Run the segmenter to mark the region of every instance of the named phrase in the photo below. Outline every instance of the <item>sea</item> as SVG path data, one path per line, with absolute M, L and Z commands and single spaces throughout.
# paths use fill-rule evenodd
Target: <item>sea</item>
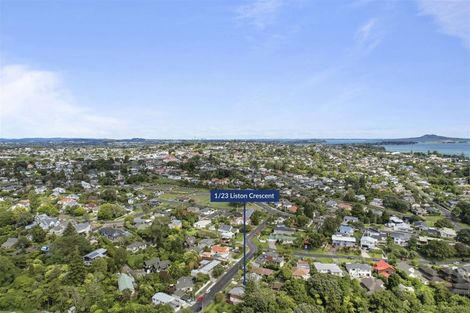
M 461 143 L 420 143 L 412 144 L 382 145 L 387 151 L 394 152 L 408 153 L 415 152 L 420 152 L 424 153 L 431 152 L 437 152 L 446 155 L 464 155 L 470 158 L 470 142 L 465 142 Z M 326 139 L 326 144 L 371 144 L 381 141 L 376 139 Z

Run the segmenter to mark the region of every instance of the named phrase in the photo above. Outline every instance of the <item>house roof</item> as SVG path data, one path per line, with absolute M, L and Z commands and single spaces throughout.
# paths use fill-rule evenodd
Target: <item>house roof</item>
M 119 274 L 118 283 L 118 287 L 120 291 L 122 291 L 126 289 L 130 289 L 130 290 L 134 291 L 134 287 L 133 282 L 134 284 L 134 278 L 124 273 L 120 273 L 122 274 Z
M 245 292 L 243 287 L 236 287 L 232 288 L 229 292 L 229 294 L 230 296 L 243 297 Z
M 373 277 L 369 277 L 361 280 L 361 283 L 368 291 L 373 292 L 381 290 L 383 290 L 383 281 L 379 279 L 377 279 Z
M 259 267 L 253 267 L 251 271 L 258 274 L 268 276 L 272 275 L 274 272 L 273 270 L 265 268 Z
M 214 245 L 211 249 L 213 253 L 228 253 L 230 250 L 230 248 L 226 246 Z
M 298 277 L 302 277 L 308 275 L 309 275 L 310 271 L 309 269 L 296 267 L 297 268 L 293 268 L 292 273 L 293 276 Z
M 337 273 L 342 272 L 342 271 L 337 264 L 322 263 L 318 262 L 315 262 L 313 263 L 318 272 L 319 271 L 328 271 L 333 273 Z
M 7 249 L 11 248 L 17 243 L 18 239 L 16 238 L 9 238 L 0 246 L 3 248 Z
M 182 277 L 180 277 L 177 281 L 176 286 L 175 284 L 176 289 L 182 289 L 191 288 L 195 285 L 194 284 L 192 277 L 186 276 Z
M 358 269 L 358 270 L 369 271 L 371 270 L 371 266 L 367 264 L 349 263 L 351 264 L 346 264 L 345 266 L 348 271 Z
M 383 271 L 389 269 L 394 269 L 394 267 L 386 262 L 385 260 L 380 260 L 374 264 L 374 270 L 381 271 Z

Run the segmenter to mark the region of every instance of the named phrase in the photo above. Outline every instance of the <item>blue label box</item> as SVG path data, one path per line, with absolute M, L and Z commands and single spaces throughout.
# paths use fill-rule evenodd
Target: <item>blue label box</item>
M 236 202 L 240 203 L 257 202 L 279 202 L 279 190 L 210 190 L 210 202 Z

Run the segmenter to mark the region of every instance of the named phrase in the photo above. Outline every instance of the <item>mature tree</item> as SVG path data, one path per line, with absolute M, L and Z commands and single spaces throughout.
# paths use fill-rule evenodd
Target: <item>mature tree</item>
M 78 235 L 78 234 L 75 228 L 72 223 L 69 222 L 66 227 L 63 233 L 63 236 L 74 236 Z
M 403 305 L 403 301 L 390 291 L 386 290 L 387 291 L 376 292 L 370 296 L 369 304 L 369 308 L 371 312 L 392 313 L 402 313 L 406 311 Z
M 448 244 L 447 242 L 443 241 L 436 240 L 432 240 L 425 245 L 421 247 L 420 251 L 424 256 L 435 259 L 442 259 L 449 258 L 455 255 L 455 248 Z
M 36 226 L 31 229 L 32 240 L 37 243 L 41 243 L 44 242 L 45 239 L 47 234 L 40 226 Z
M 304 303 L 301 303 L 294 309 L 294 313 L 323 313 L 324 311 L 322 307 L 317 305 Z
M 215 278 L 217 278 L 224 273 L 225 270 L 223 266 L 219 264 L 220 265 L 218 265 L 213 269 L 212 276 Z
M 407 211 L 409 207 L 409 204 L 405 201 L 395 196 L 392 196 L 388 195 L 390 196 L 385 196 L 383 200 L 383 204 L 385 207 L 394 209 L 398 211 L 403 212 Z
M 467 224 L 470 224 L 470 202 L 462 201 L 460 201 L 457 205 L 455 211 L 463 222 Z
M 51 204 L 43 204 L 38 208 L 37 212 L 40 213 L 46 214 L 49 216 L 57 216 L 59 215 L 59 211 L 58 208 Z
M 117 204 L 105 203 L 100 206 L 98 211 L 97 218 L 103 220 L 107 220 L 115 218 L 122 216 L 125 212 L 123 208 Z
M 396 287 L 400 284 L 400 276 L 396 273 L 394 273 L 388 277 L 387 282 L 387 287 L 390 289 L 392 289 Z
M 465 244 L 470 245 L 470 229 L 463 229 L 459 231 L 458 230 L 456 239 L 461 242 Z
M 0 256 L 0 286 L 9 284 L 13 281 L 18 271 L 18 269 L 9 257 L 4 256 Z
M 434 225 L 435 227 L 440 228 L 453 228 L 453 225 L 451 221 L 447 219 L 443 218 L 438 220 L 437 220 Z
M 70 261 L 69 268 L 69 272 L 67 273 L 66 280 L 68 284 L 78 286 L 82 284 L 86 274 L 86 269 L 82 258 L 79 254 L 78 250 L 75 250 L 71 256 Z

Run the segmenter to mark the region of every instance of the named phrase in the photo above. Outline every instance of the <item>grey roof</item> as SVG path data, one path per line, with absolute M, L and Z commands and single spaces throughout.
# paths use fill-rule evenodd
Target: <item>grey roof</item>
M 146 246 L 146 243 L 141 241 L 137 241 L 132 243 L 127 246 L 128 249 L 138 248 Z
M 337 264 L 322 263 L 318 262 L 315 262 L 313 263 L 318 272 L 319 271 L 327 271 L 333 273 L 337 273 L 342 272 L 342 271 Z
M 366 271 L 371 270 L 371 266 L 367 264 L 349 263 L 351 264 L 346 264 L 345 266 L 348 271 L 356 269 L 362 270 Z
M 392 238 L 398 238 L 404 240 L 409 240 L 411 238 L 412 234 L 407 232 L 392 232 L 391 235 Z
M 170 261 L 166 260 L 161 261 L 158 257 L 145 261 L 144 262 L 144 266 L 147 267 L 153 267 L 157 270 L 165 270 L 171 263 Z
M 180 277 L 177 281 L 176 285 L 175 286 L 177 290 L 189 288 L 192 288 L 194 285 L 193 278 L 188 276 L 183 276 L 185 277 Z
M 84 256 L 84 258 L 91 259 L 95 259 L 97 257 L 104 256 L 102 255 L 106 254 L 107 250 L 103 248 L 99 248 L 99 249 L 93 251 Z
M 82 223 L 76 224 L 74 225 L 77 232 L 79 232 L 83 231 L 89 227 L 90 227 L 90 223 L 86 222 L 87 223 Z
M 132 291 L 134 291 L 134 278 L 124 273 L 122 273 L 119 275 L 118 282 L 118 287 L 120 291 L 122 291 L 126 289 L 128 289 Z
M 9 249 L 11 248 L 17 243 L 18 239 L 16 238 L 8 238 L 1 246 L 2 248 Z
M 244 296 L 245 291 L 243 287 L 236 287 L 232 288 L 229 292 L 229 295 L 233 296 L 242 297 Z
M 233 227 L 232 226 L 223 224 L 224 225 L 219 226 L 219 231 L 228 232 L 232 231 Z
M 374 278 L 375 277 L 371 277 L 369 278 L 365 278 L 361 280 L 361 284 L 370 292 L 373 292 L 383 290 L 383 285 L 384 285 L 382 280 Z

